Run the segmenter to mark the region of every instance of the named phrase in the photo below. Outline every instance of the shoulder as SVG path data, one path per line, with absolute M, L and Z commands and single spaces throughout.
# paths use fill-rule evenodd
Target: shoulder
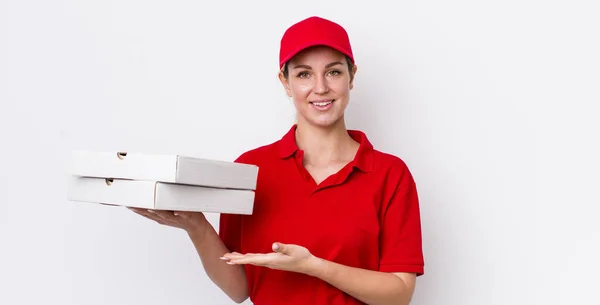
M 407 169 L 408 167 L 405 161 L 400 157 L 396 155 L 386 152 L 375 149 L 373 149 L 373 156 L 374 162 L 377 162 L 376 166 L 385 167 L 391 167 L 395 169 Z
M 407 162 L 399 156 L 390 153 L 377 150 L 373 150 L 373 172 L 380 182 L 386 198 L 390 199 L 394 197 L 402 196 L 410 193 L 416 190 L 416 182 Z
M 373 161 L 374 169 L 378 171 L 383 171 L 389 174 L 398 175 L 410 174 L 410 169 L 406 162 L 400 157 L 396 155 L 378 150 L 374 149 L 373 152 Z
M 378 181 L 380 182 L 383 202 L 382 208 L 385 213 L 397 208 L 401 209 L 401 213 L 408 213 L 406 209 L 411 209 L 419 206 L 417 184 L 412 173 L 407 164 L 401 157 L 393 154 L 375 150 L 373 151 L 374 161 L 373 171 L 376 173 L 374 177 L 379 177 Z
M 274 142 L 260 146 L 254 148 L 244 152 L 238 156 L 234 162 L 239 163 L 250 164 L 259 166 L 260 164 L 277 156 L 278 152 L 278 146 L 279 140 Z
M 235 162 L 252 164 L 257 166 L 270 164 L 274 160 L 278 159 L 283 156 L 286 156 L 289 152 L 291 153 L 295 148 L 294 133 L 296 125 L 293 125 L 283 136 L 276 140 L 267 144 L 259 146 L 244 152 L 237 158 Z
M 414 184 L 412 175 L 406 162 L 399 156 L 392 153 L 375 147 L 365 132 L 361 130 L 349 130 L 351 136 L 360 143 L 359 153 L 358 157 L 360 166 L 372 174 L 369 175 L 372 177 L 387 189 L 391 187 L 396 187 L 400 184 Z

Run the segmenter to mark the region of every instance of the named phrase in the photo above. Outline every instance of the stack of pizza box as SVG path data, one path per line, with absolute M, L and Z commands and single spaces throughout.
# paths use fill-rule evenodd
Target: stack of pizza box
M 239 214 L 252 214 L 257 183 L 258 167 L 253 165 L 178 155 L 137 153 L 133 152 L 101 152 L 76 150 L 72 152 L 71 158 L 67 199 L 71 201 L 159 210 Z

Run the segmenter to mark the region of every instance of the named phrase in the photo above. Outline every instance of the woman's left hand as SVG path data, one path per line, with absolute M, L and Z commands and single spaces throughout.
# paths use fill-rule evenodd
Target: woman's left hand
M 309 274 L 315 269 L 319 259 L 312 255 L 309 250 L 302 246 L 290 244 L 273 243 L 273 253 L 258 254 L 250 253 L 246 254 L 242 254 L 234 252 L 225 254 L 222 258 L 224 260 L 229 264 L 251 264 L 251 265 L 267 267 L 273 269 Z

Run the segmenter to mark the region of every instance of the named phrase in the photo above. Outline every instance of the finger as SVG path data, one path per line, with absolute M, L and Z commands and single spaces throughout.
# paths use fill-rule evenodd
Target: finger
M 166 221 L 165 220 L 154 213 L 149 212 L 148 210 L 140 209 L 136 209 L 132 211 L 136 212 L 135 213 L 140 215 L 146 218 L 154 221 L 162 225 L 166 225 Z
M 167 222 L 175 222 L 177 221 L 175 217 L 171 211 L 155 210 L 153 210 L 149 209 L 148 212 L 153 214 L 159 217 L 163 220 Z
M 246 255 L 235 252 L 231 252 L 233 253 L 227 253 L 220 257 L 220 259 L 225 261 L 229 263 L 232 260 L 238 260 L 243 258 L 246 257 L 256 256 L 260 254 L 247 253 Z
M 236 252 L 231 252 L 233 253 L 227 253 L 222 256 L 222 259 L 227 260 L 238 258 L 241 258 L 245 256 L 241 254 Z M 247 255 L 252 255 L 250 254 L 249 254 Z
M 291 247 L 285 244 L 277 242 L 275 242 L 274 244 L 273 242 L 272 248 L 274 252 L 283 254 L 290 255 L 292 251 Z
M 146 210 L 142 209 L 133 209 L 131 210 L 137 214 L 141 215 L 148 218 L 155 219 L 157 218 L 157 216 L 151 213 Z
M 240 265 L 249 264 L 259 266 L 263 266 L 267 264 L 268 262 L 269 261 L 262 256 L 258 255 L 251 256 L 247 255 L 242 255 L 244 256 L 230 258 L 226 263 L 228 264 L 235 265 Z
M 150 216 L 150 215 L 146 209 L 136 208 L 129 207 L 127 208 L 137 214 L 145 216 Z
M 187 220 L 188 219 L 190 218 L 190 214 L 186 212 L 178 211 L 174 211 L 173 214 L 173 216 L 182 218 Z
M 226 263 L 231 264 L 250 264 L 258 266 L 267 266 L 275 263 L 280 257 L 275 253 L 270 253 L 268 254 L 264 254 L 244 255 L 240 257 L 231 259 Z

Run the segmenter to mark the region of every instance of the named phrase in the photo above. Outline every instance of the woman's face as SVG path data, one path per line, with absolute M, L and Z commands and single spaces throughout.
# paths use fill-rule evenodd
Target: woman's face
M 341 53 L 329 47 L 318 46 L 306 49 L 294 56 L 288 63 L 288 75 L 287 79 L 280 72 L 280 79 L 287 93 L 292 99 L 299 115 L 297 120 L 304 121 L 314 126 L 327 127 L 332 126 L 342 118 L 349 101 L 349 94 L 353 86 L 353 77 L 357 67 L 350 71 L 345 56 Z

